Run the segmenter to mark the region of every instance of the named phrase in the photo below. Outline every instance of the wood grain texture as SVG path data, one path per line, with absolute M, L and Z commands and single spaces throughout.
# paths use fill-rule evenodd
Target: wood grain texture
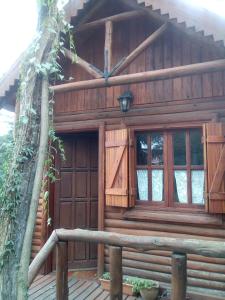
M 106 193 L 106 205 L 110 206 L 129 207 L 128 182 L 128 133 L 127 129 L 120 129 L 122 130 L 106 131 L 105 143 L 106 147 L 105 149 L 106 153 L 106 161 L 105 165 L 106 169 L 105 173 L 106 175 Z
M 206 130 L 206 157 L 207 185 L 208 209 L 209 213 L 225 213 L 225 188 L 224 183 L 225 163 L 225 159 L 224 142 L 220 142 L 212 143 L 212 138 L 218 136 L 223 138 L 225 134 L 225 127 L 224 123 L 211 122 L 205 125 Z

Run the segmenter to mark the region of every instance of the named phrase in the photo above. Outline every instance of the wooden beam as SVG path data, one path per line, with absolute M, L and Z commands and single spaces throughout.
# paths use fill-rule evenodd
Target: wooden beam
M 143 250 L 166 250 L 181 253 L 195 254 L 203 256 L 221 258 L 225 258 L 225 241 L 198 240 L 194 239 L 187 239 L 166 237 L 142 236 L 128 235 L 111 232 L 99 231 L 93 231 L 78 229 L 71 230 L 67 229 L 55 229 L 52 233 L 49 239 L 39 252 L 30 265 L 28 276 L 30 285 L 57 242 L 62 241 L 66 242 L 71 241 L 92 242 L 106 244 L 113 246 L 139 249 Z
M 54 248 L 56 244 L 58 241 L 58 237 L 55 231 L 53 231 L 51 235 L 47 241 L 35 257 L 35 258 L 32 262 L 29 267 L 28 280 L 28 282 L 29 286 L 30 286 L 46 259 Z
M 104 216 L 105 206 L 105 179 L 104 181 L 105 175 L 105 125 L 103 122 L 99 127 L 99 142 L 98 169 L 98 230 L 99 230 L 103 231 L 105 222 Z M 101 277 L 104 272 L 104 244 L 98 244 L 98 276 Z
M 76 56 L 76 58 L 75 63 L 79 65 L 82 68 L 88 73 L 93 76 L 93 77 L 97 79 L 98 78 L 102 78 L 103 76 L 103 72 L 102 72 L 96 67 L 84 60 L 78 56 Z M 72 52 L 69 50 L 65 48 L 64 47 L 65 56 L 73 62 L 74 61 L 74 57 Z
M 111 246 L 109 249 L 110 257 L 110 300 L 122 300 L 123 296 L 122 289 L 122 248 L 120 247 Z
M 181 254 L 173 253 L 172 256 L 172 288 L 171 299 L 176 300 L 184 300 L 186 299 L 187 279 L 187 259 L 186 254 Z
M 147 38 L 135 49 L 122 61 L 121 65 L 118 66 L 112 74 L 113 75 L 117 75 L 121 73 L 129 64 L 133 62 L 135 58 L 139 55 L 149 46 L 156 40 L 165 32 L 168 27 L 168 25 L 169 24 L 165 23 L 158 29 Z
M 123 21 L 136 17 L 142 16 L 146 13 L 145 12 L 140 10 L 135 10 L 137 11 L 131 11 L 122 13 L 108 17 L 97 20 L 89 23 L 83 24 L 79 26 L 79 24 L 77 28 L 75 28 L 76 33 L 77 32 L 93 29 L 103 25 L 107 22 L 111 21 L 112 22 L 118 22 Z
M 68 298 L 68 242 L 61 242 L 61 241 L 57 243 L 56 252 L 56 299 L 59 300 L 67 300 Z
M 110 73 L 112 61 L 112 43 L 113 29 L 113 25 L 112 21 L 107 21 L 105 24 L 105 40 L 104 57 L 104 73 L 105 77 L 108 77 L 109 72 Z
M 207 72 L 213 72 L 225 70 L 225 59 L 219 59 L 221 60 L 216 60 L 208 62 L 199 63 L 170 68 L 151 71 L 143 72 L 132 74 L 122 75 L 108 78 L 107 80 L 103 79 L 98 79 L 83 81 L 69 83 L 58 85 L 52 86 L 51 88 L 55 93 L 76 90 L 89 89 L 122 85 L 136 83 L 169 79 L 196 74 L 199 74 Z
M 204 256 L 221 258 L 225 258 L 225 241 L 214 241 L 204 240 L 188 239 L 165 237 L 157 237 L 128 235 L 111 232 L 99 231 L 93 231 L 78 229 L 73 230 L 65 229 L 56 229 L 55 231 L 59 239 L 63 241 L 85 241 L 101 243 L 122 247 L 135 248 L 137 249 L 148 250 L 152 249 L 174 251 L 180 253 L 184 253 L 195 254 Z

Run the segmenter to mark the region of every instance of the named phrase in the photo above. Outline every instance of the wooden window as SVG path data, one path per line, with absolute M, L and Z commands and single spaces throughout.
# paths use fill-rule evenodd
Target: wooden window
M 204 206 L 204 172 L 203 155 L 202 134 L 201 129 L 186 129 L 184 130 L 142 132 L 136 133 L 136 171 L 137 201 L 138 204 L 148 204 L 156 206 L 173 207 L 194 207 L 199 208 Z

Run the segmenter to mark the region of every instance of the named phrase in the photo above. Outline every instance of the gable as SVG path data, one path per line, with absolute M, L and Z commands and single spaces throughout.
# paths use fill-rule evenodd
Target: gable
M 224 28 L 225 23 L 225 19 L 223 19 L 213 13 L 201 8 L 191 7 L 186 0 L 179 1 L 175 0 L 113 0 L 114 6 L 121 3 L 129 8 L 136 8 L 145 9 L 153 19 L 160 20 L 164 22 L 167 21 L 182 31 L 208 42 L 215 46 L 219 46 L 224 49 L 219 41 L 225 41 L 225 34 L 222 29 Z M 102 4 L 106 3 L 106 7 L 110 0 L 86 0 L 72 0 L 66 5 L 65 9 L 67 18 L 71 23 L 76 24 L 81 21 L 85 22 L 85 17 L 91 11 L 100 11 Z M 19 77 L 19 61 L 13 67 L 3 78 L 0 82 L 0 107 L 4 107 L 9 99 L 13 104 L 13 100 L 16 83 Z
M 210 37 L 213 41 L 218 42 L 222 41 L 224 44 L 225 40 L 225 31 L 223 30 L 225 26 L 225 18 L 222 17 L 204 8 L 189 3 L 188 0 L 121 0 L 130 7 L 134 7 L 138 4 L 142 8 L 146 8 L 150 12 L 153 17 L 160 18 L 165 21 L 171 22 L 173 24 L 183 29 L 185 28 L 188 32 L 189 31 L 202 34 L 206 37 Z M 94 2 L 96 5 L 96 0 L 71 0 L 65 8 L 68 21 L 75 17 L 78 18 L 83 15 L 85 11 L 88 12 L 89 6 L 92 7 Z M 104 1 L 98 0 L 99 3 Z M 118 0 L 114 0 L 115 3 Z

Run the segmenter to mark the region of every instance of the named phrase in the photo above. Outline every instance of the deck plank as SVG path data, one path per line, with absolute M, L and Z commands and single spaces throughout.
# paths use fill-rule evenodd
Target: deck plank
M 98 287 L 99 286 L 97 282 L 92 282 L 92 284 L 86 289 L 77 297 L 76 296 L 76 300 L 80 300 L 87 299 L 88 295 L 89 297 L 91 293 L 92 294 Z
M 71 293 L 70 292 L 69 299 L 70 300 L 72 300 L 76 298 L 77 300 L 77 297 L 81 295 L 83 292 L 85 290 L 91 286 L 92 282 L 86 281 L 82 281 L 84 282 L 79 288 L 75 290 Z
M 55 282 L 55 278 L 56 277 L 52 276 L 50 277 L 44 281 L 39 285 L 38 285 L 29 291 L 29 300 L 32 300 L 36 298 L 43 293 L 43 291 L 50 289 L 52 284 Z
M 103 290 L 99 284 L 98 287 L 91 295 L 90 295 L 85 299 L 88 300 L 96 300 L 100 298 L 98 298 L 103 292 Z
M 93 280 L 78 279 L 72 276 L 68 280 L 69 294 L 69 300 L 104 300 L 109 299 L 109 292 L 103 290 L 98 282 L 92 279 Z M 41 276 L 37 277 L 31 286 L 29 291 L 29 295 L 28 300 L 56 300 L 56 277 L 54 272 L 45 276 Z M 122 300 L 134 300 L 138 298 L 132 297 L 130 296 L 124 295 Z

